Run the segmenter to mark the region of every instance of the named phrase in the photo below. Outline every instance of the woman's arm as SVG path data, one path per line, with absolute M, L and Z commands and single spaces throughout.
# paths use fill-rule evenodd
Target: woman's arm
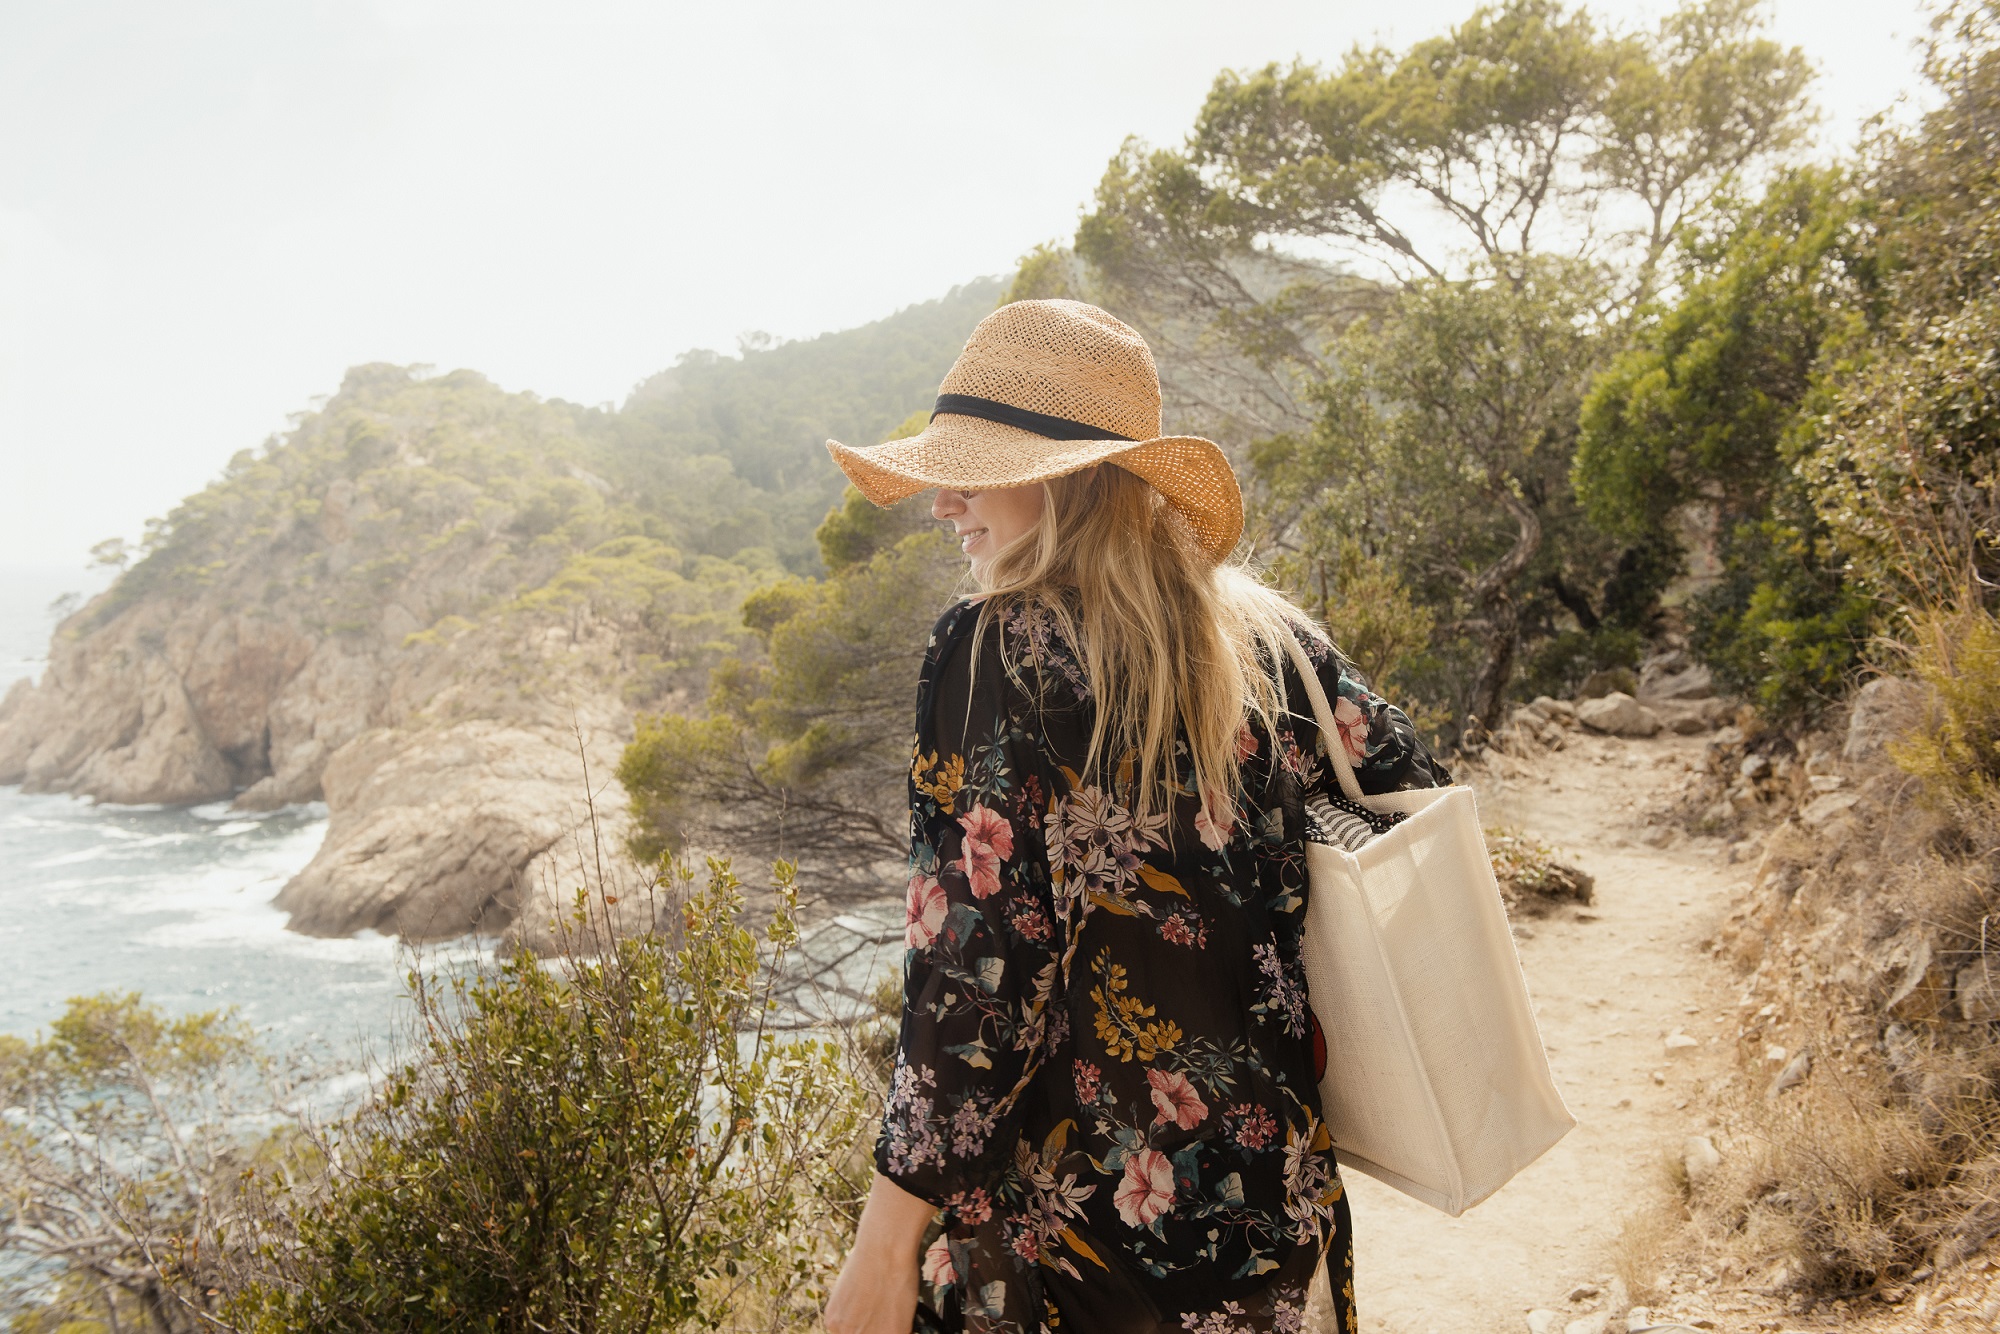
M 1328 644 L 1314 636 L 1299 636 L 1334 712 L 1339 738 L 1363 792 L 1373 795 L 1406 789 L 1449 785 L 1452 777 L 1417 732 L 1406 714 L 1363 685 Z M 1296 714 L 1318 727 L 1302 697 L 1293 707 Z M 1338 790 L 1330 766 L 1319 776 L 1328 792 Z M 1322 737 L 1321 745 L 1332 745 L 1336 739 Z
M 918 1300 L 919 1252 L 923 1234 L 935 1211 L 926 1201 L 900 1188 L 891 1179 L 876 1173 L 852 1247 L 833 1288 L 823 1317 L 827 1334 L 909 1334 Z

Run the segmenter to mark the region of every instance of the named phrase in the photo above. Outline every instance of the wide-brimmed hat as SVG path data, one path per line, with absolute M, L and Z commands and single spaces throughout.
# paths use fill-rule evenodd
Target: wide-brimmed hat
M 1160 380 L 1149 348 L 1139 333 L 1097 307 L 1071 300 L 1027 300 L 1004 305 L 980 322 L 942 384 L 930 424 L 914 436 L 859 449 L 827 441 L 835 461 L 867 499 L 882 507 L 932 487 L 971 491 L 1047 481 L 1099 463 L 1111 463 L 1148 481 L 1185 517 L 1203 548 L 1218 561 L 1229 555 L 1242 533 L 1243 513 L 1240 489 L 1226 456 L 1215 443 L 1196 436 L 1162 436 Z

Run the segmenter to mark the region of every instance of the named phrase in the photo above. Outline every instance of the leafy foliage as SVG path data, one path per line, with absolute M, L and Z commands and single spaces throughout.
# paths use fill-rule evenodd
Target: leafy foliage
M 1695 539 L 1711 550 L 1721 576 L 1690 602 L 1692 643 L 1729 688 L 1753 696 L 1774 719 L 1800 719 L 1842 692 L 1878 619 L 1871 601 L 1850 588 L 1830 547 L 1830 534 L 1794 470 L 1800 431 L 1807 428 L 1824 350 L 1867 317 L 1876 285 L 1865 225 L 1869 207 L 1846 176 L 1832 171 L 1801 171 L 1783 178 L 1723 234 L 1691 251 L 1684 293 L 1673 307 L 1649 314 L 1630 346 L 1597 380 L 1583 406 L 1574 480 L 1588 515 L 1606 529 L 1630 539 L 1679 545 L 1687 515 L 1699 516 Z
M 453 981 L 417 978 L 422 1047 L 337 1136 L 326 1187 L 289 1203 L 289 1232 L 264 1248 L 265 1272 L 236 1295 L 230 1315 L 253 1330 L 673 1330 L 770 1321 L 774 1327 L 808 1319 L 828 1266 L 857 1211 L 862 1163 L 846 1156 L 867 1111 L 863 1094 L 832 1038 L 794 1037 L 772 1027 L 774 972 L 797 939 L 791 869 L 780 864 L 767 950 L 736 922 L 743 893 L 726 864 L 710 861 L 702 887 L 684 866 L 659 890 L 683 901 L 685 930 L 677 946 L 655 935 L 625 940 L 596 957 L 570 957 L 560 973 L 524 952 L 483 973 Z
M 912 683 L 929 629 L 964 576 L 962 559 L 947 538 L 921 521 L 920 500 L 877 511 L 851 489 L 818 529 L 827 577 L 771 584 L 744 602 L 743 619 L 764 648 L 760 660 L 730 659 L 715 668 L 703 720 L 668 714 L 642 718 L 617 772 L 632 800 L 641 855 L 688 846 L 723 846 L 797 858 L 831 892 L 878 893 L 881 866 L 899 861 L 907 851 L 905 788 Z
M 1408 287 L 1378 317 L 1353 324 L 1339 343 L 1334 369 L 1317 392 L 1323 410 L 1310 436 L 1268 442 L 1254 454 L 1260 478 L 1289 535 L 1284 570 L 1303 577 L 1308 594 L 1344 546 L 1382 562 L 1434 622 L 1433 659 L 1446 670 L 1414 685 L 1456 713 L 1496 719 L 1512 679 L 1524 622 L 1545 624 L 1572 602 L 1595 623 L 1604 613 L 1592 600 L 1608 551 L 1580 521 L 1568 482 L 1576 415 L 1600 341 L 1594 318 L 1600 277 L 1590 268 L 1542 259 L 1474 283 L 1428 280 Z M 1590 594 L 1569 591 L 1579 579 L 1590 581 Z
M 827 438 L 868 445 L 888 437 L 915 410 L 928 405 L 972 328 L 998 301 L 1003 283 L 988 279 L 961 285 L 939 300 L 919 304 L 868 325 L 795 342 L 747 341 L 736 359 L 699 351 L 637 386 L 618 418 L 609 449 L 614 474 L 648 510 L 664 515 L 690 548 L 726 556 L 746 546 L 769 546 L 795 574 L 812 574 L 815 551 L 810 527 L 840 493 L 843 482 L 824 451 Z
M 1101 288 L 1178 359 L 1231 386 L 1195 394 L 1213 419 L 1251 441 L 1263 538 L 1297 591 L 1311 600 L 1347 542 L 1387 569 L 1433 623 L 1423 692 L 1457 716 L 1498 717 L 1525 653 L 1537 688 L 1559 688 L 1643 639 L 1677 559 L 1662 532 L 1604 533 L 1579 512 L 1569 481 L 1578 407 L 1592 372 L 1617 349 L 1624 317 L 1657 289 L 1689 230 L 1740 177 L 1783 158 L 1808 124 L 1804 57 L 1763 37 L 1759 8 L 1745 0 L 1683 4 L 1649 33 L 1604 33 L 1585 11 L 1546 0 L 1508 0 L 1402 52 L 1358 47 L 1329 71 L 1301 64 L 1219 75 L 1183 150 L 1127 145 L 1107 170 L 1074 247 Z
M 1879 202 L 1875 243 L 1883 291 L 1882 309 L 1829 352 L 1817 417 L 1801 444 L 1800 471 L 1842 552 L 1868 588 L 1929 607 L 1985 597 L 2000 573 L 1994 535 L 2000 524 L 2000 360 L 2000 143 L 2000 7 L 1989 2 L 1960 4 L 1945 11 L 1927 66 L 1946 99 L 1914 133 L 1881 146 L 1881 164 L 1871 184 Z

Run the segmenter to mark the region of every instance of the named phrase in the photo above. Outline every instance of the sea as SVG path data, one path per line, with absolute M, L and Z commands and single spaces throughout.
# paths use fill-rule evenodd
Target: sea
M 116 806 L 0 785 L 0 1031 L 31 1041 L 42 1038 L 74 997 L 132 993 L 169 1014 L 231 1009 L 279 1053 L 308 1053 L 343 1064 L 388 1058 L 406 1015 L 406 977 L 417 958 L 397 941 L 371 932 L 347 939 L 317 939 L 290 932 L 271 899 L 310 860 L 326 835 L 327 811 L 317 804 L 252 814 L 231 811 L 226 801 L 194 806 Z M 0 696 L 19 678 L 39 678 L 62 598 L 94 594 L 108 582 L 108 572 L 56 568 L 0 568 Z M 477 942 L 461 942 L 442 951 L 453 962 L 477 952 Z

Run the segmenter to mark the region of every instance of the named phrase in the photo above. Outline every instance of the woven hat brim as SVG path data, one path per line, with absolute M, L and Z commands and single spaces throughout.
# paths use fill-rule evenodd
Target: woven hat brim
M 837 465 L 871 502 L 884 507 L 928 488 L 975 490 L 1025 485 L 1050 480 L 1108 461 L 1150 482 L 1187 519 L 1203 549 L 1219 562 L 1231 554 L 1243 531 L 1241 490 L 1226 456 L 1215 443 L 1195 436 L 1165 436 L 1143 441 L 1056 441 L 1006 424 L 942 412 L 918 435 L 858 449 L 830 440 L 826 444 Z

